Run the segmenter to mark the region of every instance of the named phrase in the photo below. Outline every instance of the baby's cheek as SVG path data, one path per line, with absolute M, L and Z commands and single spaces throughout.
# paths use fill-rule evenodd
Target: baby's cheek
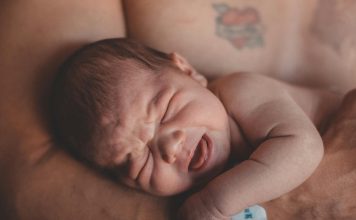
M 168 168 L 163 172 L 156 172 L 152 177 L 151 181 L 151 185 L 152 193 L 156 195 L 164 196 L 168 196 L 177 194 L 187 190 L 192 186 L 192 182 L 190 178 L 185 175 L 183 175 L 178 172 L 173 168 Z

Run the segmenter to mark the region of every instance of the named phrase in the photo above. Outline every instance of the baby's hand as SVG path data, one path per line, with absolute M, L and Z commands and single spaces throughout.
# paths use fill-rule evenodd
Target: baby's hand
M 231 218 L 226 216 L 225 216 L 216 208 L 212 199 L 205 195 L 201 192 L 194 194 L 187 199 L 179 210 L 178 212 L 178 216 L 177 220 L 227 220 Z

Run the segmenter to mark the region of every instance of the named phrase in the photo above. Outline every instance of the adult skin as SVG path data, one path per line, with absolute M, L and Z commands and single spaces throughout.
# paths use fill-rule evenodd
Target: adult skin
M 183 55 L 201 72 L 210 78 L 215 78 L 224 74 L 240 71 L 263 74 L 294 83 L 322 87 L 343 92 L 355 87 L 356 83 L 356 30 L 356 2 L 351 0 L 293 0 L 289 1 L 279 0 L 266 1 L 256 0 L 213 0 L 209 1 L 201 0 L 185 0 L 170 2 L 163 0 L 124 0 L 126 16 L 128 36 L 139 40 L 150 46 L 167 52 L 176 51 Z
M 49 90 L 58 65 L 74 50 L 86 43 L 105 38 L 124 36 L 125 32 L 120 1 L 114 0 L 106 0 L 104 5 L 96 1 L 68 0 L 58 1 L 36 0 L 5 0 L 0 2 L 0 95 L 0 219 L 34 219 L 38 220 L 67 219 L 168 219 L 167 202 L 163 199 L 147 196 L 120 186 L 105 178 L 76 161 L 56 146 L 52 140 L 48 123 L 47 106 Z M 156 213 L 151 210 L 161 210 Z
M 124 36 L 125 32 L 120 1 L 108 0 L 100 4 L 96 1 L 65 0 L 61 1 L 31 0 L 3 0 L 0 4 L 0 65 L 2 69 L 0 77 L 0 196 L 0 219 L 169 219 L 171 204 L 169 200 L 147 196 L 118 185 L 86 167 L 69 156 L 53 143 L 49 129 L 46 109 L 49 91 L 56 69 L 61 61 L 77 48 L 86 43 L 105 38 Z M 356 109 L 349 106 L 353 103 L 350 98 L 344 110 L 340 113 L 337 122 L 327 131 L 326 147 L 334 150 L 328 151 L 323 162 L 315 175 L 299 188 L 277 200 L 264 204 L 272 219 L 312 219 L 313 214 L 322 219 L 348 219 L 356 215 L 352 209 L 354 205 L 348 196 L 355 195 L 355 188 L 351 184 L 355 179 L 355 164 L 353 156 L 354 149 L 342 150 L 355 145 L 355 141 L 349 132 L 354 131 L 356 126 L 354 121 Z M 149 33 L 153 35 L 146 40 L 148 44 L 155 36 L 169 41 L 162 41 L 165 47 L 156 42 L 158 48 L 169 50 L 174 49 L 191 58 L 196 66 L 212 78 L 219 73 L 238 70 L 243 61 L 236 66 L 232 60 L 229 65 L 208 66 L 204 71 L 203 62 L 209 62 L 224 54 L 229 55 L 227 51 L 215 57 L 209 57 L 204 46 L 200 48 L 206 59 L 194 60 L 195 54 L 189 55 L 189 48 L 196 43 L 177 41 L 177 39 L 189 39 L 188 36 L 170 34 L 169 29 L 165 32 L 156 25 Z M 273 73 L 277 62 L 273 57 L 277 52 L 273 49 L 262 53 L 250 51 L 240 57 L 240 51 L 232 47 L 230 53 L 236 53 L 234 60 L 250 61 L 243 70 L 257 71 L 261 70 L 263 74 Z M 133 14 L 139 19 L 150 12 L 144 12 L 140 5 L 154 12 L 151 7 L 161 5 L 161 8 L 167 8 L 166 15 L 174 15 L 165 2 L 155 1 L 148 5 L 148 1 L 127 1 L 125 6 L 130 25 L 128 29 L 132 37 L 139 38 L 138 34 L 134 34 Z M 283 78 L 292 81 L 309 82 L 306 72 L 305 77 L 292 75 L 296 69 L 290 68 L 293 58 L 287 58 L 285 66 L 278 71 L 282 77 L 283 69 L 292 74 Z M 341 70 L 341 80 L 338 84 L 343 92 L 350 87 L 344 78 L 351 78 Z M 333 179 L 343 175 L 339 182 L 324 182 L 325 178 Z M 161 24 L 168 16 L 150 23 Z M 309 84 L 318 84 L 317 77 L 313 77 Z M 148 30 L 147 23 L 142 21 L 142 30 Z M 278 29 L 281 25 L 271 25 L 269 30 Z M 171 20 L 168 24 L 172 26 L 178 20 Z M 335 187 L 334 183 L 343 184 L 341 188 Z M 225 48 L 229 48 L 230 41 L 226 41 Z M 319 189 L 321 180 L 325 190 Z M 262 65 L 261 61 L 268 59 L 267 64 Z M 271 5 L 283 4 L 280 0 Z M 192 8 L 191 13 L 196 12 L 197 8 Z M 322 206 L 316 206 L 316 202 L 321 202 Z M 211 15 L 216 15 L 211 8 Z M 181 8 L 186 9 L 184 3 Z M 141 12 L 135 10 L 140 7 Z M 320 85 L 326 84 L 322 80 Z M 333 146 L 342 146 L 340 149 Z

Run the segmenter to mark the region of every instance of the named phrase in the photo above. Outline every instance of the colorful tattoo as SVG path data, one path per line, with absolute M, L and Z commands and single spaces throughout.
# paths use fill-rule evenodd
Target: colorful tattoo
M 237 49 L 242 49 L 246 47 L 250 48 L 261 47 L 264 45 L 263 33 L 264 31 L 259 14 L 254 8 L 248 7 L 244 9 L 234 8 L 230 7 L 225 4 L 214 4 L 213 7 L 218 13 L 216 20 L 216 32 L 218 36 L 227 40 Z

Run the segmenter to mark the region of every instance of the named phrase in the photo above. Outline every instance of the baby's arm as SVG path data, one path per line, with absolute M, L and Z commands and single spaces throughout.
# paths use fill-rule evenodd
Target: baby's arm
M 321 138 L 317 130 L 310 120 L 279 82 L 256 78 L 244 77 L 238 79 L 238 83 L 233 83 L 234 79 L 228 80 L 231 85 L 224 88 L 233 88 L 220 94 L 230 114 L 242 130 L 249 143 L 256 148 L 249 158 L 211 181 L 199 194 L 203 196 L 205 201 L 209 201 L 209 205 L 213 205 L 215 209 L 223 215 L 228 216 L 240 211 L 249 206 L 277 198 L 298 186 L 310 176 L 321 160 L 323 153 L 323 146 Z

